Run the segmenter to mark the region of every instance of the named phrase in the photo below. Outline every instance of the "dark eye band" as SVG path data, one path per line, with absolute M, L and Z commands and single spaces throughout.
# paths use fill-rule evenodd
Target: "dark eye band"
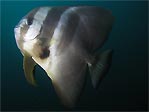
M 28 18 L 27 21 L 27 25 L 32 25 L 33 21 L 33 19 L 32 18 Z

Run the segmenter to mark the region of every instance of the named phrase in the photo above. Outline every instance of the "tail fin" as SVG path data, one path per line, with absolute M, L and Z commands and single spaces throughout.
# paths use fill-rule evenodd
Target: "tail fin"
M 89 68 L 92 82 L 94 88 L 97 88 L 99 84 L 105 75 L 108 71 L 110 67 L 112 59 L 112 54 L 113 50 L 109 49 L 111 50 L 107 50 L 102 53 L 101 54 L 96 56 L 96 62 L 92 64 Z

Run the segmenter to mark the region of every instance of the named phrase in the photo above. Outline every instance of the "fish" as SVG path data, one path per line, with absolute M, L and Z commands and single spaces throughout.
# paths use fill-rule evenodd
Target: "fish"
M 108 72 L 112 62 L 112 57 L 113 51 L 111 48 L 101 52 L 98 52 L 99 50 L 104 44 L 108 38 L 114 22 L 114 17 L 111 11 L 100 7 L 92 6 L 73 6 L 67 7 L 63 6 L 59 7 L 54 7 L 42 6 L 33 9 L 23 17 L 15 27 L 14 32 L 16 43 L 19 49 L 23 56 L 23 67 L 25 76 L 27 81 L 32 85 L 37 86 L 34 71 L 35 67 L 38 65 L 44 70 L 51 80 L 55 90 L 62 104 L 67 107 L 74 107 L 78 101 L 85 85 L 85 81 L 87 76 L 87 71 L 89 71 L 90 76 L 93 87 L 96 89 L 103 78 Z

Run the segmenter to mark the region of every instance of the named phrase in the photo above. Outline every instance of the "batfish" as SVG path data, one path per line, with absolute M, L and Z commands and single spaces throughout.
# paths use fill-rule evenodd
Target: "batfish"
M 18 47 L 23 55 L 24 56 L 23 65 L 25 76 L 28 82 L 33 85 L 36 85 L 36 83 L 33 72 L 36 65 L 39 65 L 47 74 L 50 78 L 57 94 L 63 104 L 69 107 L 74 107 L 79 98 L 81 93 L 84 86 L 87 73 L 86 72 L 88 69 L 91 79 L 94 88 L 97 88 L 98 84 L 108 71 L 111 64 L 112 56 L 112 49 L 108 49 L 102 52 L 97 52 L 103 45 L 107 39 L 111 30 L 114 21 L 114 17 L 110 11 L 103 8 L 91 6 L 73 6 L 71 7 L 39 7 L 32 10 L 25 16 L 19 22 L 14 29 L 16 42 Z

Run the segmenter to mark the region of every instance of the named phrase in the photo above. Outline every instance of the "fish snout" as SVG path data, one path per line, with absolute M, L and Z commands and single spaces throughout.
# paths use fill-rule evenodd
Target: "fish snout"
M 20 36 L 20 27 L 18 26 L 17 25 L 14 29 L 15 39 L 18 40 L 19 40 Z
M 23 50 L 22 46 L 24 41 L 23 40 L 21 36 L 21 28 L 18 24 L 14 29 L 14 32 L 16 43 L 18 47 L 21 51 L 22 52 L 23 52 Z M 23 54 L 24 53 L 22 53 L 22 54 Z

